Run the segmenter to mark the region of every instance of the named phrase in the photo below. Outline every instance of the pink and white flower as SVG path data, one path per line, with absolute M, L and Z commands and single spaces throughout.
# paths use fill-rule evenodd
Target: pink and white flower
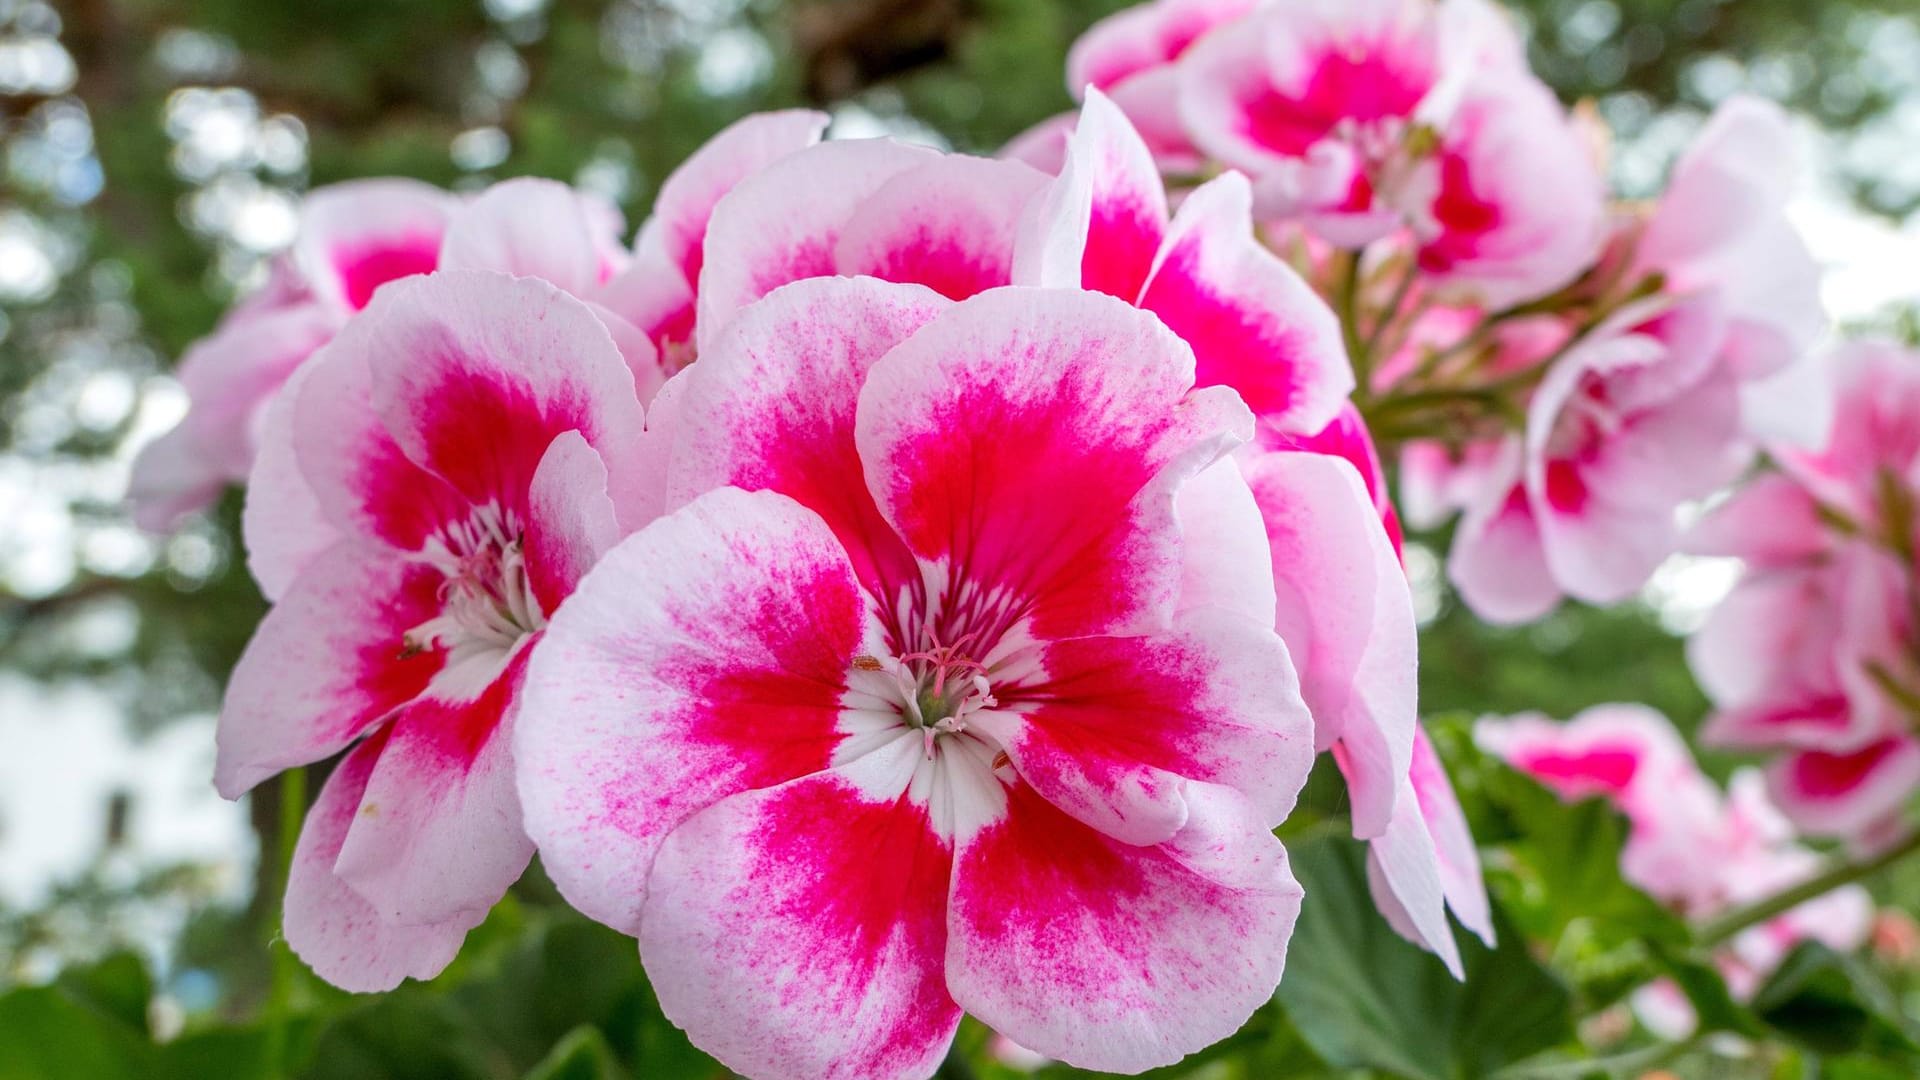
M 1565 594 L 1595 604 L 1617 603 L 1633 594 L 1680 544 L 1679 511 L 1690 501 L 1704 498 L 1738 476 L 1753 454 L 1753 445 L 1742 437 L 1738 385 L 1702 339 L 1715 333 L 1685 307 L 1652 316 L 1632 308 L 1554 361 L 1529 402 L 1525 435 L 1505 456 L 1506 472 L 1492 475 L 1477 505 L 1468 510 L 1449 565 L 1453 580 L 1479 615 L 1499 621 L 1526 621 L 1546 614 Z M 1501 562 L 1517 553 L 1540 572 L 1507 578 Z
M 1683 740 L 1665 717 L 1643 705 L 1597 705 L 1563 724 L 1537 714 L 1482 719 L 1475 727 L 1475 739 L 1481 748 L 1570 801 L 1595 797 L 1606 799 L 1628 818 L 1631 829 L 1622 857 L 1623 874 L 1633 883 L 1659 899 L 1689 912 L 1709 907 L 1720 893 L 1716 868 L 1699 858 L 1702 842 L 1721 831 L 1724 813 L 1719 792 L 1699 770 Z
M 1355 835 L 1375 841 L 1391 871 L 1378 881 L 1399 895 L 1389 908 L 1458 974 L 1461 962 L 1445 916 L 1447 901 L 1478 934 L 1492 936 L 1475 854 L 1460 819 L 1437 761 L 1416 762 L 1415 633 L 1411 596 L 1398 559 L 1398 529 L 1366 426 L 1345 399 L 1354 382 L 1332 314 L 1297 274 L 1255 239 L 1246 181 L 1229 173 L 1191 192 L 1173 215 L 1146 144 L 1113 102 L 1090 89 L 1059 176 L 1034 205 L 1017 251 L 1016 274 L 1025 282 L 1100 290 L 1150 310 L 1194 348 L 1200 382 L 1236 389 L 1256 413 L 1256 438 L 1234 457 L 1264 523 L 1279 601 L 1266 609 L 1298 666 L 1320 749 L 1334 751 L 1350 784 Z
M 1256 212 L 1264 219 L 1299 219 L 1331 244 L 1354 249 L 1401 234 L 1430 280 L 1500 306 L 1543 295 L 1578 276 L 1600 241 L 1603 193 L 1598 171 L 1581 137 L 1551 93 L 1527 71 L 1517 37 L 1498 11 L 1476 0 L 1369 0 L 1363 3 L 1310 2 L 1268 5 L 1208 32 L 1178 60 L 1178 106 L 1187 134 L 1205 155 L 1253 177 Z
M 1724 795 L 1698 768 L 1684 742 L 1664 716 L 1639 705 L 1608 705 L 1592 708 L 1564 725 L 1533 715 L 1480 721 L 1474 735 L 1484 749 L 1568 799 L 1603 797 L 1629 817 L 1630 832 L 1621 863 L 1622 876 L 1654 898 L 1689 918 L 1705 918 L 1763 899 L 1819 873 L 1819 856 L 1796 843 L 1792 826 L 1768 797 L 1766 784 L 1755 769 L 1737 771 Z M 1873 904 L 1864 889 L 1851 885 L 1827 893 L 1740 933 L 1714 956 L 1736 999 L 1750 998 L 1798 941 L 1813 939 L 1844 951 L 1864 944 L 1872 926 Z M 1671 982 L 1658 982 L 1635 993 L 1632 1006 L 1645 1024 L 1664 1038 L 1685 1038 L 1697 1023 L 1690 1005 Z
M 377 990 L 437 973 L 525 866 L 533 850 L 521 827 L 509 736 L 528 658 L 549 617 L 604 548 L 658 509 L 644 463 L 642 410 L 628 361 L 593 310 L 540 279 L 446 269 L 385 286 L 276 400 L 277 422 L 250 495 L 280 513 L 249 513 L 247 542 L 257 564 L 273 568 L 277 600 L 237 665 L 220 718 L 215 783 L 232 798 L 274 773 L 347 751 L 303 829 L 287 896 L 285 932 L 290 946 L 324 978 L 349 990 Z M 316 539 L 300 507 L 331 526 Z
M 1902 817 L 1920 783 L 1920 742 L 1914 739 L 1914 688 L 1920 687 L 1920 571 L 1911 554 L 1912 509 L 1920 488 L 1920 358 L 1893 345 L 1865 341 L 1839 349 L 1829 362 L 1838 407 L 1831 437 L 1818 451 L 1780 444 L 1773 451 L 1782 471 L 1761 475 L 1708 514 L 1688 540 L 1697 553 L 1745 558 L 1748 566 L 1741 580 L 1688 644 L 1688 660 L 1717 709 L 1705 733 L 1710 740 L 1740 748 L 1784 752 L 1766 771 L 1773 796 L 1801 829 L 1869 845 Z
M 785 157 L 750 175 L 714 206 L 698 282 L 696 341 L 703 352 L 739 311 L 784 284 L 818 276 L 870 276 L 893 282 L 919 284 L 955 301 L 1013 282 L 1014 235 L 1026 207 L 1048 178 L 1026 164 L 947 153 L 888 139 L 830 141 Z
M 427 185 L 403 180 L 354 181 L 315 190 L 302 207 L 300 230 L 289 257 L 278 263 L 262 297 L 242 303 L 216 333 L 189 353 L 178 373 L 191 399 L 184 422 L 150 446 L 135 464 L 130 496 L 143 525 L 159 529 L 212 501 L 227 484 L 246 478 L 260 449 L 268 403 L 299 367 L 391 282 L 444 269 L 480 269 L 539 277 L 578 294 L 592 290 L 626 262 L 617 242 L 622 222 L 615 208 L 553 181 L 508 180 L 465 202 Z M 652 351 L 643 341 L 626 346 L 637 377 L 658 384 Z
M 1802 391 L 1802 381 L 1772 379 L 1806 357 L 1827 325 L 1818 290 L 1820 269 L 1784 211 L 1800 174 L 1790 122 L 1780 107 L 1756 97 L 1736 96 L 1720 106 L 1672 171 L 1667 188 L 1643 224 L 1629 224 L 1617 242 L 1630 252 L 1627 262 L 1629 281 L 1657 273 L 1663 293 L 1711 306 L 1724 326 L 1718 352 L 1742 390 L 1742 412 L 1756 437 L 1815 442 L 1824 431 L 1824 418 Z
M 1194 171 L 1204 163 L 1186 131 L 1178 109 L 1179 81 L 1175 62 L 1210 29 L 1243 17 L 1255 8 L 1257 0 L 1149 0 L 1100 20 L 1075 41 L 1068 54 L 1066 68 L 1068 91 L 1082 101 L 1090 88 L 1101 92 L 1122 109 L 1149 147 L 1158 166 L 1168 171 Z M 1074 113 L 1063 113 L 1042 122 L 1009 143 L 1002 155 L 1027 162 L 1049 173 L 1058 173 L 1076 118 Z
M 590 296 L 637 326 L 654 345 L 669 376 L 684 367 L 695 358 L 696 291 L 705 262 L 706 235 L 716 206 L 733 187 L 759 170 L 817 143 L 828 122 L 827 115 L 805 109 L 750 114 L 719 132 L 669 175 L 662 185 L 649 218 L 640 227 L 631 265 Z
M 391 281 L 446 269 L 486 270 L 540 278 L 593 304 L 628 358 L 644 401 L 693 356 L 694 293 L 708 218 L 720 198 L 747 174 L 815 142 L 827 121 L 823 114 L 798 110 L 751 115 L 720 132 L 668 177 L 631 256 L 622 246 L 623 219 L 611 204 L 556 182 L 531 179 L 506 180 L 467 200 L 414 181 L 391 179 L 353 181 L 317 189 L 305 200 L 292 252 L 276 261 L 268 285 L 236 307 L 214 334 L 190 350 L 177 371 L 191 402 L 184 422 L 148 447 L 136 462 L 130 494 L 139 523 L 157 531 L 213 501 L 226 486 L 246 479 L 257 455 L 268 402 L 299 366 Z
M 209 337 L 190 348 L 176 373 L 190 399 L 189 412 L 177 427 L 152 443 L 135 462 L 129 495 L 136 519 L 145 529 L 164 530 L 184 515 L 212 503 L 227 485 L 245 479 L 257 452 L 259 427 L 267 402 L 300 364 L 336 333 L 344 320 L 365 306 L 380 286 L 398 278 L 431 271 L 437 264 L 440 244 L 457 205 L 454 196 L 422 183 L 397 178 L 346 182 L 314 190 L 303 204 L 293 252 L 273 262 L 268 281 L 255 295 L 242 301 Z
M 1281 638 L 1232 603 L 1235 593 L 1272 596 L 1271 570 L 1246 485 L 1219 464 L 1251 435 L 1252 417 L 1229 390 L 1196 387 L 1192 352 L 1155 319 L 1108 297 L 1066 290 L 994 289 L 955 304 L 926 287 L 826 278 L 791 284 L 744 308 L 676 383 L 667 515 L 614 548 L 555 616 L 529 669 L 516 741 L 528 825 L 559 888 L 581 911 L 640 938 L 642 960 L 667 1015 L 730 1068 L 752 1076 L 930 1076 L 966 1010 L 1033 1051 L 1091 1068 L 1136 1070 L 1173 1061 L 1232 1032 L 1273 992 L 1301 895 L 1269 830 L 1287 815 L 1313 755 L 1310 721 Z

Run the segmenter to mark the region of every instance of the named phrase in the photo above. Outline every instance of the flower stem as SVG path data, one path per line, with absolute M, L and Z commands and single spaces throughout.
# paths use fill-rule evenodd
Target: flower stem
M 1335 310 L 1340 323 L 1344 341 L 1354 373 L 1356 387 L 1355 398 L 1364 402 L 1371 394 L 1371 359 L 1366 342 L 1362 338 L 1359 324 L 1360 252 L 1347 252 L 1339 258 L 1335 291 Z
M 1636 1078 L 1670 1065 L 1692 1052 L 1699 1044 L 1699 1035 L 1676 1042 L 1656 1044 L 1606 1057 L 1583 1060 L 1557 1062 L 1529 1067 L 1522 1063 L 1502 1070 L 1495 1074 L 1497 1080 L 1584 1080 L 1596 1076 L 1615 1078 Z
M 1733 910 L 1703 926 L 1697 936 L 1698 944 L 1710 948 L 1723 944 L 1748 928 L 1765 922 L 1834 889 L 1868 878 L 1920 850 L 1920 828 L 1909 832 L 1895 843 L 1867 859 L 1842 861 L 1823 873 L 1751 905 Z
M 307 774 L 304 767 L 284 771 L 279 778 L 279 801 L 276 844 L 277 872 L 275 879 L 282 914 L 274 923 L 274 931 L 268 942 L 271 970 L 271 982 L 267 1007 L 267 1064 L 269 1076 L 290 1076 L 287 1049 L 293 991 L 299 976 L 298 961 L 284 942 L 284 896 L 307 805 Z

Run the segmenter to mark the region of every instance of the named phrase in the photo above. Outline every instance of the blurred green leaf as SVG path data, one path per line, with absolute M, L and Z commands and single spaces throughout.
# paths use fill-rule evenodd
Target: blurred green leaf
M 570 1032 L 559 1041 L 547 1057 L 526 1074 L 526 1080 L 624 1080 L 628 1075 L 620 1066 L 599 1029 L 582 1025 Z
M 1860 1052 L 1895 1055 L 1920 1067 L 1920 1039 L 1890 990 L 1859 960 L 1837 953 L 1818 942 L 1806 941 L 1796 947 L 1755 995 L 1751 1006 L 1760 1019 L 1776 1032 L 1820 1055 L 1841 1055 Z
M 272 1059 L 277 1043 L 265 1022 L 241 1026 L 214 1027 L 188 1032 L 158 1048 L 153 1073 L 154 1080 L 277 1080 L 282 1073 Z M 285 1053 L 290 1061 L 299 1061 L 307 1055 L 323 1021 L 317 1016 L 292 1017 L 287 1024 Z
M 1568 804 L 1531 778 L 1490 759 L 1483 765 L 1484 791 L 1504 819 L 1510 865 L 1530 901 L 1514 912 L 1530 935 L 1551 942 L 1558 941 L 1576 921 L 1597 924 L 1602 932 L 1626 940 L 1651 939 L 1684 945 L 1691 933 L 1678 917 L 1622 878 L 1620 858 L 1630 829 L 1625 817 L 1600 798 Z M 1499 842 L 1500 836 L 1480 838 L 1482 843 Z
M 334 1019 L 319 1036 L 310 1064 L 299 1074 L 306 1080 L 481 1080 L 498 1074 L 490 1068 L 480 1031 L 431 989 L 414 984 L 374 998 Z
M 95 963 L 69 969 L 59 977 L 58 985 L 76 999 L 125 1024 L 129 1029 L 144 1036 L 149 1030 L 148 1009 L 154 986 L 143 960 L 132 953 L 120 952 L 109 956 Z
M 1460 934 L 1467 979 L 1458 984 L 1435 958 L 1400 938 L 1378 914 L 1367 887 L 1364 848 L 1349 839 L 1325 837 L 1292 847 L 1293 865 L 1308 894 L 1289 952 L 1288 969 L 1277 996 L 1300 1035 L 1326 1061 L 1336 1066 L 1372 1068 L 1415 1080 L 1475 1080 L 1502 1066 L 1572 1039 L 1571 995 L 1558 979 L 1533 960 L 1516 928 L 1496 912 L 1499 946 L 1491 950 Z
M 1734 1000 L 1720 971 L 1710 963 L 1696 956 L 1655 945 L 1653 950 L 1654 962 L 1675 984 L 1685 996 L 1695 1012 L 1700 1032 L 1728 1032 L 1751 1037 L 1759 1037 L 1764 1034 L 1762 1027 L 1747 1007 Z
M 56 987 L 38 987 L 17 990 L 0 997 L 0 1080 L 146 1080 L 146 1044 L 118 1020 L 80 1003 Z

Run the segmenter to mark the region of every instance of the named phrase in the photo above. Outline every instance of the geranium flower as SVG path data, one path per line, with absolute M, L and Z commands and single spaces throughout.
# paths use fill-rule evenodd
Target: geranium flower
M 1716 707 L 1704 736 L 1725 746 L 1786 752 L 1766 770 L 1773 797 L 1802 830 L 1868 844 L 1900 817 L 1920 779 L 1920 742 L 1913 738 L 1912 688 L 1920 687 L 1920 627 L 1914 614 L 1920 574 L 1904 536 L 1920 479 L 1920 362 L 1910 351 L 1885 343 L 1860 341 L 1825 357 L 1836 409 L 1830 438 L 1817 450 L 1776 443 L 1771 450 L 1782 471 L 1757 478 L 1708 514 L 1688 536 L 1695 553 L 1745 558 L 1748 567 L 1735 588 L 1688 643 L 1688 660 Z
M 246 479 L 260 450 L 268 403 L 302 363 L 389 282 L 443 269 L 487 270 L 541 278 L 595 305 L 632 365 L 644 400 L 692 357 L 693 292 L 708 215 L 719 198 L 746 174 L 816 141 L 827 120 L 817 112 L 793 111 L 751 115 L 721 131 L 668 177 L 631 257 L 620 244 L 624 221 L 611 203 L 556 182 L 526 178 L 504 181 L 466 201 L 422 183 L 397 179 L 351 181 L 314 190 L 303 202 L 294 248 L 275 262 L 267 285 L 235 308 L 215 333 L 189 351 L 177 371 L 191 404 L 181 424 L 145 449 L 135 464 L 129 492 L 138 523 L 156 531 L 211 503 L 227 485 Z
M 1251 416 L 1229 390 L 1195 389 L 1192 353 L 1153 318 L 1108 297 L 1067 290 L 999 289 L 953 304 L 928 289 L 857 278 L 797 282 L 744 309 L 670 390 L 675 438 L 667 475 L 670 513 L 613 549 L 554 617 L 529 668 L 516 742 L 528 826 L 557 885 L 581 911 L 634 935 L 665 1013 L 728 1067 L 752 1076 L 930 1076 L 966 1010 L 1033 1051 L 1092 1068 L 1136 1070 L 1173 1061 L 1236 1030 L 1275 987 L 1301 894 L 1269 829 L 1287 816 L 1313 755 L 1310 723 L 1283 643 L 1238 597 L 1273 595 L 1269 564 L 1245 485 L 1215 464 L 1251 435 Z
M 1204 154 L 1253 177 L 1256 212 L 1264 219 L 1299 219 L 1332 244 L 1354 249 L 1403 231 L 1431 282 L 1456 286 L 1490 304 L 1505 305 L 1545 294 L 1576 277 L 1600 241 L 1603 190 L 1590 153 L 1550 91 L 1527 71 L 1519 41 L 1499 11 L 1473 0 L 1372 0 L 1366 3 L 1271 4 L 1211 30 L 1179 58 L 1178 104 L 1187 132 Z
M 1037 202 L 1017 253 L 1016 272 L 1023 281 L 1100 290 L 1149 309 L 1195 349 L 1198 383 L 1226 385 L 1239 392 L 1256 413 L 1256 438 L 1232 462 L 1250 487 L 1265 529 L 1278 595 L 1268 612 L 1300 671 L 1320 750 L 1333 750 L 1349 783 L 1355 835 L 1376 843 L 1376 889 L 1390 918 L 1461 973 L 1459 955 L 1446 919 L 1446 903 L 1483 938 L 1492 937 L 1477 859 L 1437 762 L 1416 763 L 1415 628 L 1411 597 L 1398 557 L 1398 529 L 1366 427 L 1346 398 L 1354 383 L 1332 314 L 1299 276 L 1255 239 L 1245 179 L 1229 173 L 1192 192 L 1173 216 L 1145 143 L 1114 104 L 1090 89 L 1059 176 Z
M 711 217 L 719 201 L 737 184 L 770 164 L 818 142 L 830 118 L 810 109 L 754 113 L 724 128 L 671 173 L 662 184 L 651 214 L 639 229 L 632 264 L 590 297 L 615 311 L 646 334 L 658 352 L 668 375 L 683 368 L 695 358 L 696 290 L 705 261 L 705 240 Z
M 1658 273 L 1664 293 L 1712 306 L 1725 327 L 1718 351 L 1742 388 L 1743 412 L 1749 429 L 1758 437 L 1817 444 L 1825 429 L 1824 409 L 1807 395 L 1809 379 L 1771 379 L 1804 360 L 1827 324 L 1819 293 L 1820 269 L 1784 211 L 1801 173 L 1789 120 L 1777 104 L 1739 94 L 1720 105 L 1674 167 L 1665 190 L 1643 223 L 1630 223 L 1614 243 L 1626 250 L 1629 281 Z
M 713 208 L 698 285 L 696 340 L 702 352 L 741 309 L 788 282 L 819 276 L 870 276 L 893 282 L 921 284 L 953 300 L 1013 283 L 1014 237 L 1024 209 L 1047 179 L 1025 164 L 941 152 L 888 139 L 830 141 L 783 158 L 745 179 Z
M 1150 0 L 1101 19 L 1080 36 L 1069 50 L 1066 67 L 1067 88 L 1076 100 L 1083 100 L 1089 88 L 1102 92 L 1124 111 L 1152 151 L 1158 166 L 1169 171 L 1193 171 L 1204 163 L 1187 134 L 1178 107 L 1178 74 L 1174 62 L 1210 29 L 1244 16 L 1255 7 L 1255 0 Z M 1030 163 L 1050 173 L 1058 172 L 1076 116 L 1070 111 L 1048 119 L 1012 141 L 1002 155 Z
M 434 269 L 447 224 L 457 205 L 455 197 L 423 183 L 397 179 L 351 181 L 314 190 L 302 203 L 293 251 L 273 262 L 267 282 L 255 295 L 239 303 L 212 334 L 189 350 L 176 373 L 190 399 L 189 411 L 181 423 L 145 449 L 135 463 L 129 493 L 136 520 L 145 528 L 162 531 L 182 516 L 210 504 L 228 484 L 246 479 L 257 449 L 257 429 L 269 399 L 303 361 L 335 334 L 346 318 L 364 307 L 381 284 Z
M 216 784 L 234 798 L 269 775 L 352 748 L 329 779 L 301 835 L 286 902 L 287 943 L 325 979 L 351 990 L 376 990 L 437 973 L 524 867 L 533 849 L 521 829 L 508 732 L 528 654 L 550 615 L 601 551 L 651 512 L 642 457 L 642 411 L 625 357 L 591 309 L 539 279 L 447 270 L 386 286 L 298 376 L 278 402 L 277 451 L 264 456 L 249 498 L 272 509 L 308 504 L 334 528 L 320 551 L 298 514 L 261 511 L 248 516 L 248 549 L 284 583 L 232 677 L 217 732 Z

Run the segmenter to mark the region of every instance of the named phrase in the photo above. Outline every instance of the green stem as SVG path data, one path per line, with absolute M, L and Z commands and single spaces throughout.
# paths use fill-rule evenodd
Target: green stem
M 1419 274 L 1418 261 L 1409 260 L 1406 270 L 1402 273 L 1385 306 L 1378 314 L 1372 329 L 1363 342 L 1362 349 L 1369 357 L 1379 355 L 1382 341 L 1401 314 L 1401 309 Z
M 1355 398 L 1362 401 L 1368 400 L 1371 389 L 1371 357 L 1361 336 L 1358 320 L 1360 281 L 1360 253 L 1352 252 L 1341 256 L 1337 272 L 1338 278 L 1335 291 L 1336 313 L 1340 322 L 1344 341 L 1354 373 L 1356 386 Z
M 1530 1067 L 1522 1063 L 1501 1070 L 1495 1074 L 1497 1080 L 1585 1080 L 1596 1075 L 1624 1078 L 1636 1078 L 1674 1063 L 1696 1049 L 1701 1041 L 1699 1034 L 1677 1042 L 1657 1044 L 1606 1057 L 1574 1061 L 1559 1061 Z
M 271 966 L 271 984 L 267 1007 L 268 1034 L 267 1065 L 271 1076 L 290 1076 L 287 1050 L 294 988 L 299 976 L 298 962 L 284 942 L 284 896 L 307 805 L 307 773 L 303 767 L 284 771 L 279 778 L 279 800 L 276 847 L 278 873 L 276 879 L 282 914 L 274 923 L 274 931 L 268 943 Z
M 1696 936 L 1702 947 L 1710 948 L 1723 944 L 1750 927 L 1761 924 L 1802 904 L 1840 887 L 1868 878 L 1920 850 L 1920 830 L 1913 830 L 1891 846 L 1868 858 L 1856 861 L 1841 861 L 1824 873 L 1751 905 L 1734 910 L 1704 925 Z

